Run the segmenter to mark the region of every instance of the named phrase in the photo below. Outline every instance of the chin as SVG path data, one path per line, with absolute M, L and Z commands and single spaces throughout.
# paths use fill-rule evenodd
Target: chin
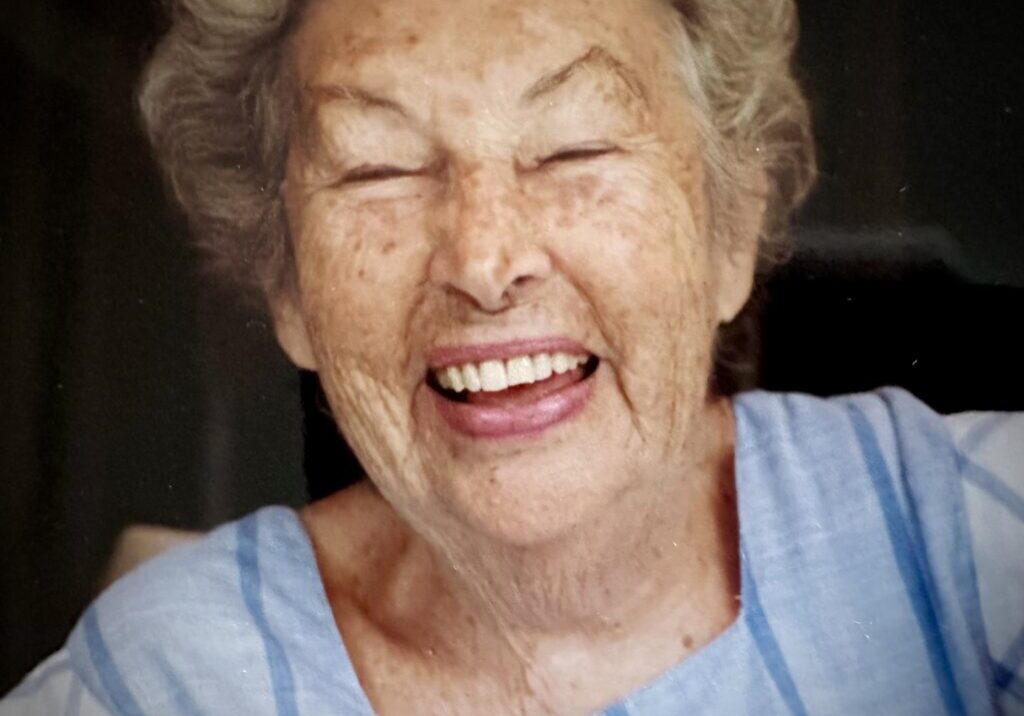
M 632 470 L 617 460 L 594 458 L 600 453 L 589 439 L 570 440 L 547 450 L 506 457 L 480 469 L 455 469 L 447 473 L 444 483 L 436 488 L 448 512 L 472 533 L 494 543 L 520 548 L 536 547 L 571 537 L 603 517 L 630 483 Z

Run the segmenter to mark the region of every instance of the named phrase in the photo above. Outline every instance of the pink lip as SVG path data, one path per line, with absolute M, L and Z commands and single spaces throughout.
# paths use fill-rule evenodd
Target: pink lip
M 469 403 L 456 403 L 446 399 L 434 391 L 430 391 L 440 414 L 450 427 L 456 431 L 475 438 L 503 438 L 536 434 L 572 418 L 582 411 L 592 396 L 595 375 L 591 375 L 583 380 L 544 396 L 532 403 L 523 405 L 495 406 L 474 405 Z
M 506 360 L 517 356 L 561 352 L 576 355 L 590 353 L 577 342 L 563 338 L 541 338 L 486 344 L 455 346 L 442 346 L 430 351 L 427 356 L 427 362 L 431 369 L 436 369 L 469 363 L 477 363 L 489 360 Z

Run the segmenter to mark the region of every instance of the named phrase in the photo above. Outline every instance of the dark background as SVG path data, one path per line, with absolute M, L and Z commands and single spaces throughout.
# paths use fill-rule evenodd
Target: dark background
M 0 96 L 4 101 L 0 153 L 0 547 L 0 692 L 6 691 L 35 663 L 58 646 L 91 596 L 116 534 L 132 521 L 203 529 L 271 502 L 298 505 L 305 499 L 297 376 L 277 353 L 268 323 L 203 276 L 179 216 L 168 206 L 134 118 L 133 83 L 164 22 L 157 3 L 90 0 L 33 0 L 0 7 Z M 822 174 L 819 188 L 800 217 L 796 259 L 764 287 L 760 386 L 828 394 L 895 384 L 906 386 L 941 411 L 1024 408 L 1024 354 L 1018 340 L 1024 314 L 1024 229 L 1020 19 L 1009 3 L 972 8 L 929 0 L 836 3 L 804 1 L 800 63 L 815 110 Z

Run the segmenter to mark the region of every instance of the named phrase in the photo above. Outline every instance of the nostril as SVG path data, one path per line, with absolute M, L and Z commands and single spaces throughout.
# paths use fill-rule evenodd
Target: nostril
M 502 300 L 505 306 L 515 303 L 517 298 L 520 298 L 523 292 L 528 289 L 529 285 L 533 283 L 534 277 L 527 275 L 521 275 L 512 280 L 502 295 Z

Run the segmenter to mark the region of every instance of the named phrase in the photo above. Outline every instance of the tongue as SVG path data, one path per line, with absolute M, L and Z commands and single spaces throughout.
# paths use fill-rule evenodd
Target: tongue
M 528 404 L 536 401 L 551 393 L 558 391 L 582 380 L 584 373 L 583 367 L 558 375 L 554 375 L 549 379 L 531 384 L 512 387 L 502 391 L 468 393 L 467 400 L 468 404 L 487 406 L 515 406 Z

